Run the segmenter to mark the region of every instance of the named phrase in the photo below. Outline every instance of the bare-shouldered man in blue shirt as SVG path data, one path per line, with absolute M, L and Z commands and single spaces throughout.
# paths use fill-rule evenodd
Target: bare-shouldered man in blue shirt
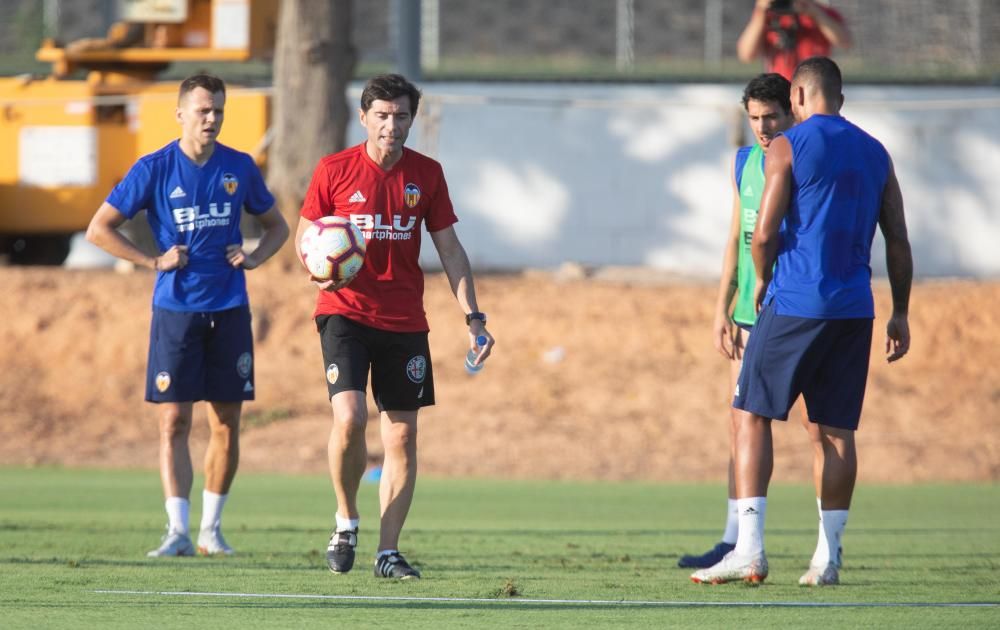
M 888 272 L 894 308 L 887 326 L 886 352 L 891 363 L 907 353 L 910 341 L 907 314 L 912 275 L 912 261 L 900 190 L 888 153 L 878 141 L 839 115 L 843 102 L 841 73 L 835 62 L 825 57 L 813 57 L 801 63 L 793 76 L 791 91 L 792 111 L 799 124 L 772 141 L 765 169 L 766 184 L 751 246 L 757 277 L 755 297 L 760 312 L 746 351 L 733 405 L 743 412 L 737 428 L 736 477 L 739 529 L 736 548 L 720 562 L 691 576 L 697 582 L 763 581 L 769 572 L 763 542 L 766 496 L 773 464 L 771 419 L 784 420 L 797 397 L 803 395 L 810 421 L 819 425 L 824 451 L 821 518 L 826 540 L 819 544 L 799 584 L 813 586 L 839 583 L 838 551 L 853 492 L 857 466 L 854 435 L 859 423 L 868 371 L 874 309 L 871 287 L 870 248 L 877 225 L 885 237 Z

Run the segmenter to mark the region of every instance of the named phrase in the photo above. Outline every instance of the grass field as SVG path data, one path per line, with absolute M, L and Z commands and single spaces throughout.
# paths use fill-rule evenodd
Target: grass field
M 767 516 L 770 577 L 761 587 L 693 585 L 676 565 L 678 554 L 710 547 L 720 533 L 724 491 L 721 486 L 454 480 L 421 480 L 402 546 L 409 560 L 421 568 L 426 579 L 401 583 L 371 577 L 377 495 L 375 484 L 364 484 L 359 562 L 352 574 L 337 577 L 327 571 L 323 554 L 332 518 L 332 493 L 326 478 L 245 474 L 239 477 L 225 515 L 225 532 L 239 554 L 231 558 L 146 559 L 143 552 L 155 546 L 164 520 L 156 472 L 0 468 L 0 628 L 268 627 L 543 628 L 620 627 L 732 627 L 750 622 L 759 627 L 1000 627 L 1000 487 L 993 485 L 859 487 L 844 542 L 845 561 L 841 586 L 817 590 L 796 586 L 815 544 L 816 516 L 810 488 L 785 485 L 772 490 Z M 193 505 L 192 523 L 200 517 L 200 489 Z

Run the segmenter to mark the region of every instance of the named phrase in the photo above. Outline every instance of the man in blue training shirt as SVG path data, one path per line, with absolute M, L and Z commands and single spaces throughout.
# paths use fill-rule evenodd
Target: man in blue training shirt
M 767 489 L 773 466 L 771 419 L 785 420 L 792 404 L 802 393 L 810 421 L 819 425 L 824 454 L 820 522 L 825 534 L 799 584 L 810 586 L 839 584 L 838 550 L 853 492 L 857 466 L 854 433 L 858 427 L 868 371 L 874 313 L 869 252 L 877 224 L 884 235 L 893 309 L 887 328 L 886 350 L 889 363 L 901 358 L 909 350 L 908 307 L 912 276 L 912 261 L 900 189 L 888 153 L 878 141 L 839 115 L 843 102 L 841 72 L 835 63 L 826 57 L 813 57 L 798 65 L 791 86 L 792 111 L 799 124 L 772 141 L 765 168 L 766 184 L 751 246 L 756 273 L 755 300 L 760 311 L 746 350 L 732 406 L 743 411 L 737 430 L 736 475 L 739 532 L 735 549 L 714 566 L 693 573 L 694 582 L 763 581 L 769 572 L 763 541 Z
M 744 89 L 742 101 L 756 143 L 737 150 L 730 180 L 733 190 L 730 228 L 724 253 L 713 328 L 713 340 L 717 351 L 729 360 L 730 387 L 735 388 L 742 367 L 743 351 L 757 317 L 754 299 L 756 277 L 751 252 L 751 240 L 763 193 L 765 157 L 772 140 L 795 124 L 791 109 L 789 81 L 779 73 L 765 73 L 753 78 Z M 684 568 L 706 568 L 715 564 L 735 548 L 738 532 L 737 498 L 734 468 L 735 434 L 743 411 L 730 408 L 730 449 L 726 519 L 722 540 L 703 555 L 682 555 L 677 566 Z M 823 453 L 818 425 L 811 423 L 803 413 L 801 418 L 814 450 L 813 476 L 819 510 L 822 481 L 821 474 Z
M 111 254 L 156 271 L 146 385 L 146 400 L 159 404 L 160 471 L 169 521 L 160 547 L 146 554 L 152 557 L 194 555 L 195 549 L 188 534 L 189 502 L 193 473 L 188 441 L 194 401 L 207 400 L 211 435 L 205 458 L 205 490 L 198 551 L 206 555 L 234 553 L 221 535 L 221 514 L 238 465 L 239 447 L 238 436 L 242 402 L 253 399 L 253 345 L 244 269 L 254 269 L 276 253 L 288 236 L 288 228 L 251 157 L 216 142 L 224 117 L 225 85 L 220 78 L 197 74 L 181 82 L 176 117 L 182 131 L 181 138 L 139 160 L 98 209 L 89 226 L 86 238 Z M 116 229 L 144 208 L 161 254 L 150 258 Z M 259 219 L 264 231 L 256 250 L 244 252 L 239 219 L 244 208 Z

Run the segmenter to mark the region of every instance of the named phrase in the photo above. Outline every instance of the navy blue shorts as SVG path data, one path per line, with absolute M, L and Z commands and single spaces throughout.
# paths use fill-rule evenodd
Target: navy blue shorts
M 732 407 L 768 418 L 786 420 L 790 409 L 800 394 L 804 397 L 809 420 L 815 423 L 838 428 L 856 430 L 859 423 L 869 367 L 873 323 L 872 319 L 823 320 L 776 315 L 773 305 L 767 305 L 760 313 L 746 348 Z
M 249 307 L 245 305 L 236 308 L 214 312 L 180 312 L 153 307 L 147 373 L 146 400 L 150 402 L 184 402 L 204 400 L 218 402 L 233 402 L 254 399 L 253 342 Z
M 343 391 L 366 391 L 369 371 L 372 377 L 372 392 L 378 411 L 412 411 L 435 403 L 433 374 L 427 332 L 404 333 L 381 330 L 360 323 L 340 315 L 321 315 L 315 318 L 320 337 L 329 397 Z

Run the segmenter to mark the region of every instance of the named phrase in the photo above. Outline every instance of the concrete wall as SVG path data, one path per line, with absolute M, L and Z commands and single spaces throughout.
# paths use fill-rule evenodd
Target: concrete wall
M 730 174 L 735 130 L 751 136 L 741 121 L 740 85 L 620 86 L 590 85 L 428 84 L 409 146 L 432 155 L 443 163 L 460 222 L 457 228 L 476 268 L 507 269 L 556 266 L 568 260 L 590 265 L 643 265 L 693 276 L 717 276 L 731 204 Z M 847 86 L 845 115 L 881 140 L 893 156 L 904 196 L 918 276 L 1000 276 L 1000 186 L 995 175 L 1000 164 L 1000 88 L 892 88 Z M 877 234 L 873 265 L 877 274 L 884 272 L 882 238 Z M 422 259 L 428 267 L 438 266 L 432 247 Z M 362 141 L 362 127 L 352 125 L 352 140 Z

